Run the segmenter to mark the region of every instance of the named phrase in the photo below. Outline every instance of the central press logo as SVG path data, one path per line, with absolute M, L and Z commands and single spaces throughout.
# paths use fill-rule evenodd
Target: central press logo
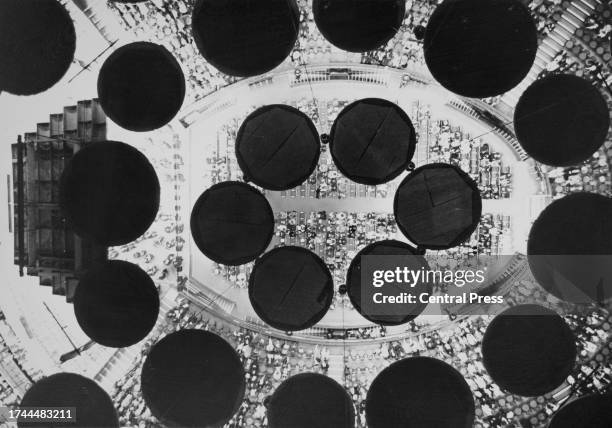
M 491 310 L 493 305 L 505 303 L 503 295 L 497 294 L 495 289 L 496 277 L 501 274 L 510 262 L 512 256 L 484 257 L 477 258 L 467 257 L 459 260 L 441 256 L 403 255 L 399 256 L 365 255 L 361 257 L 361 307 L 366 315 L 377 316 L 395 316 L 399 314 L 419 314 L 428 306 L 432 306 L 425 313 L 442 315 L 450 312 L 457 313 L 470 307 L 472 312 L 487 313 Z

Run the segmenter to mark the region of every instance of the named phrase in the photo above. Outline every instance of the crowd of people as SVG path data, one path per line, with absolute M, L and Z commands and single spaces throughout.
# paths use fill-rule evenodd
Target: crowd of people
M 554 198 L 560 198 L 570 193 L 585 191 L 611 196 L 611 189 L 610 170 L 605 151 L 601 150 L 594 154 L 590 160 L 586 161 L 580 165 L 569 167 L 560 167 L 552 168 L 547 172 L 548 180 L 550 181 L 552 193 Z
M 278 213 L 276 221 L 275 245 L 298 245 L 312 250 L 324 260 L 332 273 L 336 287 L 344 283 L 348 266 L 359 250 L 372 243 L 378 241 L 397 238 L 397 226 L 393 214 L 374 213 L 325 212 L 321 211 L 308 213 L 292 211 Z M 489 256 L 502 254 L 512 249 L 510 215 L 484 213 L 479 225 L 468 241 L 448 250 L 432 252 L 430 254 L 443 255 L 447 258 L 456 258 L 468 255 L 484 255 Z M 351 307 L 347 298 L 337 294 L 331 309 L 338 307 Z M 244 271 L 247 282 L 249 276 Z
M 423 68 L 425 63 L 422 45 L 422 39 L 424 35 L 424 29 L 430 16 L 433 12 L 440 1 L 434 0 L 408 0 L 406 3 L 406 10 L 404 19 L 395 36 L 384 45 L 374 51 L 364 53 L 361 58 L 361 63 L 380 65 L 401 69 L 412 67 Z
M 511 197 L 512 191 L 512 173 L 509 166 L 503 164 L 502 156 L 479 138 L 472 138 L 459 127 L 452 126 L 448 120 L 440 120 L 430 122 L 429 162 L 441 162 L 456 165 L 471 176 L 478 185 L 483 199 L 506 199 Z
M 455 247 L 446 250 L 442 250 L 435 252 L 430 253 L 444 256 L 449 259 L 480 255 L 491 256 L 509 254 L 512 249 L 511 219 L 509 215 L 499 214 L 483 213 L 479 224 L 476 230 L 468 240 Z
M 415 322 L 411 332 L 400 338 L 395 336 L 385 340 L 386 333 L 384 328 L 376 333 L 363 333 L 362 338 L 378 339 L 378 344 L 361 344 L 342 349 L 341 381 L 354 402 L 357 413 L 357 427 L 365 428 L 365 400 L 369 386 L 379 372 L 393 362 L 413 356 L 428 356 L 448 362 L 463 375 L 471 389 L 476 402 L 476 428 L 517 428 L 542 426 L 567 398 L 593 392 L 609 390 L 611 378 L 610 361 L 611 349 L 609 333 L 612 321 L 612 314 L 604 308 L 576 307 L 549 297 L 537 284 L 527 269 L 523 269 L 510 279 L 512 286 L 507 297 L 510 304 L 538 302 L 554 309 L 563 316 L 576 337 L 579 353 L 576 368 L 559 390 L 566 389 L 566 395 L 548 394 L 533 398 L 515 396 L 500 389 L 490 378 L 483 365 L 480 347 L 484 333 L 493 316 L 476 316 L 464 317 L 434 329 L 421 329 Z M 211 331 L 225 338 L 237 351 L 245 368 L 247 387 L 243 401 L 237 413 L 225 427 L 267 427 L 265 400 L 282 381 L 295 374 L 306 372 L 331 373 L 331 348 L 271 337 L 253 329 L 242 328 L 213 317 L 187 301 L 179 301 L 176 307 L 168 312 L 166 326 L 148 339 L 129 373 L 116 384 L 112 396 L 120 413 L 122 425 L 141 426 L 158 426 L 154 418 L 147 409 L 139 393 L 139 370 L 151 345 L 163 335 L 179 329 L 194 328 Z
M 351 350 L 345 358 L 345 386 L 352 396 L 359 413 L 360 427 L 365 427 L 365 399 L 369 385 L 378 373 L 390 363 L 412 356 L 428 356 L 440 359 L 452 365 L 463 375 L 471 389 L 477 405 L 475 428 L 519 428 L 544 426 L 561 404 L 550 394 L 534 398 L 525 398 L 509 394 L 503 391 L 492 381 L 482 363 L 480 345 L 491 316 L 473 316 L 456 321 L 451 327 L 427 332 L 416 336 L 382 343 L 378 349 L 357 351 Z M 556 309 L 561 313 L 576 336 L 579 349 L 579 361 L 574 372 L 567 380 L 571 395 L 578 395 L 609 390 L 611 371 L 609 367 L 611 346 L 609 340 L 611 315 L 606 309 L 584 310 L 573 308 L 569 310 L 560 302 Z M 516 279 L 523 284 L 525 292 L 533 292 L 533 277 Z M 533 302 L 533 295 L 525 295 L 529 302 Z
M 273 246 L 294 245 L 307 248 L 319 255 L 329 268 L 332 274 L 336 288 L 345 283 L 348 266 L 359 250 L 372 243 L 378 241 L 397 238 L 398 229 L 393 214 L 369 212 L 364 213 L 325 211 L 304 212 L 300 211 L 283 211 L 276 213 Z M 427 252 L 439 261 L 442 255 L 444 260 L 462 257 L 480 255 L 491 256 L 503 254 L 512 250 L 510 215 L 484 213 L 476 230 L 468 240 L 456 247 L 446 250 Z M 228 266 L 215 263 L 212 272 L 239 288 L 247 288 L 253 263 L 236 266 Z M 331 309 L 340 308 L 352 308 L 347 297 L 336 292 Z
M 284 198 L 343 199 L 352 198 L 373 198 L 384 199 L 392 196 L 397 188 L 399 181 L 395 180 L 391 182 L 375 186 L 356 183 L 348 179 L 338 171 L 330 153 L 328 145 L 322 145 L 320 159 L 313 174 L 303 183 L 299 186 L 285 191 L 280 192 L 280 196 Z
M 307 248 L 319 255 L 329 268 L 337 287 L 345 282 L 346 272 L 350 263 L 358 251 L 365 246 L 377 241 L 393 238 L 397 232 L 397 227 L 393 214 L 369 212 L 365 213 L 336 212 L 330 211 L 304 212 L 291 211 L 277 213 L 274 244 L 278 246 L 289 245 L 296 245 Z M 336 293 L 334 308 L 336 303 L 342 303 L 348 299 Z
M 43 374 L 41 370 L 34 366 L 31 356 L 27 355 L 25 348 L 21 345 L 20 341 L 6 320 L 4 313 L 0 310 L 0 366 L 4 370 L 0 370 L 0 402 L 4 406 L 18 406 L 21 400 L 23 391 L 33 382 L 41 378 Z M 8 415 L 0 413 L 0 423 Z
M 554 28 L 556 24 L 558 15 L 561 11 L 562 4 L 562 0 L 528 0 L 527 5 L 533 16 L 538 34 L 540 40 L 550 33 Z

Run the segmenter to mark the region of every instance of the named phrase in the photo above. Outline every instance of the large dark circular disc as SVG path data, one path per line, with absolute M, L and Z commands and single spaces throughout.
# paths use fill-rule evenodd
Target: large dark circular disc
M 364 52 L 376 49 L 390 40 L 397 32 L 401 26 L 405 13 L 405 2 L 401 0 L 314 0 L 312 8 L 317 27 L 326 39 L 339 48 L 351 52 Z
M 411 241 L 421 247 L 431 249 L 446 249 L 456 246 L 468 239 L 477 227 L 480 220 L 482 208 L 482 203 L 479 189 L 471 177 L 457 167 L 449 164 L 436 163 L 425 165 L 415 170 L 402 181 L 395 195 L 394 204 L 394 213 L 398 226 L 404 235 Z
M 368 428 L 420 428 L 426 427 L 447 428 L 472 428 L 475 416 L 475 404 L 470 388 L 460 373 L 448 364 L 436 359 L 425 357 L 412 357 L 395 362 L 381 372 L 373 381 L 368 391 L 365 410 Z
M 422 267 L 428 269 L 428 264 L 424 257 L 418 253 L 416 249 L 408 244 L 395 240 L 385 240 L 372 243 L 361 250 L 352 260 L 347 273 L 346 285 L 348 295 L 352 304 L 361 315 L 368 320 L 377 324 L 390 326 L 404 324 L 414 319 L 423 312 L 427 304 L 422 303 L 417 298 L 417 302 L 413 304 L 407 303 L 400 305 L 395 305 L 396 313 L 392 315 L 378 315 L 370 314 L 362 307 L 361 256 L 409 256 L 406 262 L 414 265 L 409 267 L 413 270 L 418 270 Z M 418 296 L 422 293 L 426 293 L 431 294 L 433 285 L 420 282 L 407 291 Z
M 502 389 L 521 396 L 538 396 L 549 392 L 561 385 L 573 369 L 576 359 L 576 345 L 574 335 L 564 320 L 553 311 L 537 305 L 530 304 L 511 307 L 495 317 L 488 327 L 482 342 L 483 363 L 491 377 Z
M 143 397 L 152 414 L 166 425 L 192 427 L 218 427 L 227 422 L 237 411 L 243 398 L 245 389 L 245 379 L 243 367 L 238 355 L 229 343 L 215 334 L 201 330 L 188 329 L 179 331 L 166 336 L 152 347 L 143 365 L 141 376 L 141 388 Z
M 165 47 L 150 42 L 135 42 L 121 47 L 111 54 L 103 64 L 98 77 L 98 95 L 103 109 L 109 118 L 125 129 L 133 131 L 149 131 L 162 127 L 172 120 L 181 108 L 185 95 L 185 79 L 179 63 Z
M 238 131 L 235 148 L 237 160 L 247 180 L 268 190 L 286 190 L 297 186 L 304 182 L 315 170 L 320 153 L 320 147 L 319 136 L 316 128 L 308 116 L 293 107 L 282 105 L 270 105 L 259 108 L 247 117 Z
M 529 236 L 527 246 L 528 261 L 532 272 L 539 284 L 554 296 L 571 303 L 603 303 L 612 297 L 612 199 L 601 195 L 581 192 L 569 195 L 550 204 L 539 216 L 533 224 Z
M 514 113 L 514 125 L 518 140 L 528 154 L 541 163 L 554 166 L 568 166 L 577 164 L 590 158 L 605 141 L 610 125 L 610 113 L 606 102 L 599 90 L 586 80 L 572 75 L 550 75 L 535 82 L 527 88 L 520 98 Z
M 76 36 L 74 24 L 69 14 L 62 4 L 56 0 L 1 0 L 0 5 L 0 88 L 16 95 L 33 95 L 47 90 L 57 83 L 67 72 L 73 60 L 76 47 Z
M 370 98 L 357 101 L 344 108 L 337 117 L 331 129 L 330 138 L 331 153 L 335 163 L 340 171 L 351 180 L 362 184 L 375 185 L 387 182 L 397 177 L 407 168 L 414 154 L 416 146 L 416 135 L 413 124 L 405 112 L 398 106 L 386 100 Z
M 238 182 L 223 182 L 213 186 L 205 191 L 197 200 L 191 214 L 191 231 L 195 243 L 202 253 L 213 261 L 227 265 L 240 265 L 252 261 L 264 252 L 270 243 L 274 232 L 274 215 L 268 201 L 259 191 L 247 184 Z
M 292 50 L 297 39 L 299 26 L 299 10 L 295 0 L 198 0 L 195 4 L 192 21 L 193 35 L 198 48 L 205 59 L 222 72 L 232 76 L 245 77 L 255 76 L 270 71 L 282 63 Z
M 271 397 L 267 407 L 268 424 L 270 428 L 310 428 L 314 427 L 321 428 L 353 428 L 355 424 L 355 412 L 352 400 L 344 388 L 330 377 L 321 374 L 309 373 L 302 373 L 288 379 L 279 386 Z
M 90 379 L 77 374 L 69 373 L 58 373 L 37 381 L 32 385 L 24 395 L 19 408 L 33 407 L 48 408 L 61 407 L 74 409 L 72 413 L 76 420 L 61 422 L 19 422 L 18 426 L 22 428 L 29 427 L 57 427 L 61 426 L 70 427 L 89 427 L 96 428 L 103 427 L 107 428 L 119 427 L 119 420 L 111 398 L 97 383 Z
M 160 304 L 157 289 L 152 279 L 141 269 L 136 265 L 124 261 L 112 260 L 93 268 L 80 280 L 74 296 L 74 310 L 77 321 L 84 332 L 94 341 L 105 346 L 114 347 L 125 347 L 133 345 L 145 338 L 154 326 L 158 316 Z
M 424 42 L 424 53 L 427 66 L 434 77 L 441 85 L 458 95 L 477 98 L 491 97 L 505 93 L 522 81 L 533 65 L 538 47 L 536 27 L 528 9 L 518 0 L 445 0 L 436 9 L 428 21 Z
M 257 260 L 250 276 L 249 287 L 249 298 L 254 309 L 260 318 L 272 327 L 285 331 L 297 331 L 311 327 L 321 320 L 328 310 L 331 304 L 334 292 L 332 276 L 327 266 L 316 254 L 304 248 L 293 246 L 286 246 L 273 249 Z
M 124 143 L 113 141 L 90 143 L 76 153 L 63 172 L 60 183 L 60 206 L 69 223 L 80 237 L 91 239 L 102 245 L 109 246 L 121 245 L 131 242 L 143 234 L 153 222 L 159 209 L 160 195 L 160 185 L 154 169 L 146 157 L 135 148 Z
M 561 407 L 552 418 L 547 428 L 608 428 L 612 426 L 612 397 L 609 393 L 605 395 L 593 394 L 578 398 Z

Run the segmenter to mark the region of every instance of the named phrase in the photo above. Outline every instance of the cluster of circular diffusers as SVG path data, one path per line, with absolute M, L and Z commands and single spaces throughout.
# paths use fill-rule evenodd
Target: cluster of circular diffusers
M 427 306 L 421 303 L 398 306 L 397 313 L 383 316 L 374 316 L 361 309 L 361 255 L 411 255 L 416 268 L 428 267 L 423 255 L 426 249 L 445 249 L 457 246 L 469 238 L 479 223 L 482 206 L 480 193 L 474 181 L 457 167 L 447 164 L 432 164 L 413 170 L 412 158 L 416 148 L 416 134 L 410 118 L 399 106 L 382 99 L 367 98 L 357 101 L 344 108 L 334 121 L 329 139 L 330 151 L 337 167 L 352 181 L 373 185 L 386 183 L 407 170 L 411 172 L 400 185 L 395 196 L 394 215 L 401 230 L 417 247 L 396 241 L 381 241 L 366 247 L 355 258 L 349 268 L 345 288 L 355 308 L 368 320 L 385 325 L 398 325 L 414 320 Z M 280 247 L 265 253 L 273 237 L 274 219 L 272 210 L 264 195 L 249 184 L 238 182 L 224 182 L 213 186 L 202 193 L 194 205 L 191 216 L 191 231 L 195 244 L 204 255 L 215 262 L 227 265 L 240 265 L 256 260 L 249 279 L 249 295 L 252 306 L 260 318 L 273 327 L 285 331 L 297 331 L 311 327 L 323 318 L 331 305 L 334 289 L 331 273 L 323 261 L 310 250 L 297 247 Z M 269 105 L 257 109 L 244 120 L 237 134 L 235 148 L 237 158 L 245 179 L 267 190 L 286 190 L 305 182 L 315 169 L 320 153 L 320 138 L 310 118 L 293 108 L 282 105 Z M 431 292 L 432 284 L 417 285 L 424 292 Z
M 273 234 L 273 213 L 264 196 L 246 183 L 224 183 L 207 190 L 194 206 L 191 222 L 195 243 L 206 256 L 220 263 L 236 265 L 257 259 L 249 284 L 249 296 L 258 315 L 273 327 L 293 331 L 318 323 L 329 307 L 334 289 L 328 268 L 314 253 L 298 247 L 282 247 L 264 254 Z M 502 94 L 519 84 L 533 65 L 537 48 L 537 30 L 528 10 L 519 0 L 446 0 L 437 7 L 426 27 L 415 27 L 414 36 L 423 42 L 426 63 L 435 80 L 460 96 L 485 98 Z M 199 330 L 185 330 L 170 334 L 152 347 L 141 373 L 142 394 L 153 415 L 170 426 L 221 426 L 235 414 L 245 393 L 244 369 L 235 350 L 219 336 Z M 152 224 L 159 206 L 159 181 L 145 156 L 122 142 L 93 143 L 76 154 L 61 178 L 61 209 L 78 236 L 108 246 L 132 242 Z M 581 192 L 561 199 L 546 208 L 533 225 L 528 241 L 528 262 L 538 282 L 553 295 L 572 303 L 600 303 L 609 299 L 612 203 L 610 198 Z M 360 309 L 360 255 L 423 255 L 425 249 L 445 249 L 459 244 L 472 233 L 480 218 L 481 198 L 473 181 L 458 168 L 443 164 L 422 167 L 408 174 L 395 195 L 394 212 L 400 229 L 417 247 L 396 241 L 381 241 L 364 248 L 351 263 L 345 287 L 356 309 Z M 299 11 L 295 0 L 197 0 L 193 11 L 192 30 L 198 48 L 207 61 L 226 74 L 247 77 L 270 71 L 286 59 L 298 37 Z M 514 124 L 519 142 L 536 161 L 553 166 L 575 165 L 587 159 L 602 145 L 609 128 L 609 112 L 603 96 L 588 81 L 574 76 L 552 75 L 534 82 L 522 95 L 515 110 Z M 576 340 L 562 317 L 536 304 L 509 308 L 490 323 L 482 343 L 483 364 L 495 382 L 506 391 L 521 396 L 536 396 L 555 390 L 571 372 L 576 360 Z M 366 398 L 366 417 L 369 427 L 471 427 L 474 420 L 475 404 L 467 383 L 455 369 L 436 359 L 415 357 L 396 362 L 376 376 Z M 0 18 L 0 91 L 27 96 L 48 90 L 63 77 L 73 61 L 76 43 L 74 24 L 64 7 L 56 0 L 2 0 Z M 103 64 L 98 79 L 99 100 L 108 117 L 127 130 L 142 132 L 157 129 L 171 121 L 181 108 L 185 95 L 184 75 L 176 59 L 162 46 L 138 41 L 115 50 Z M 401 109 L 388 101 L 368 99 L 349 105 L 335 121 L 330 137 L 330 150 L 337 166 L 348 178 L 363 184 L 381 184 L 410 169 L 417 138 L 411 122 Z M 160 302 L 152 280 L 138 266 L 114 260 L 94 267 L 82 277 L 75 295 L 75 313 L 80 326 L 95 342 L 112 347 L 128 346 L 142 340 L 155 324 Z M 314 170 L 320 151 L 317 132 L 308 117 L 286 106 L 267 106 L 251 114 L 240 130 L 235 153 L 248 181 L 270 190 L 289 189 L 303 182 Z M 377 49 L 392 38 L 404 19 L 405 3 L 398 0 L 314 0 L 313 11 L 318 30 L 335 46 L 353 53 Z M 350 427 L 355 425 L 355 409 L 343 388 L 330 379 L 316 374 L 302 374 L 286 380 L 267 401 L 270 427 Z M 21 407 L 76 407 L 76 426 L 119 426 L 111 398 L 94 382 L 76 374 L 60 373 L 36 382 L 23 397 Z M 612 427 L 609 397 L 593 394 L 568 402 L 551 420 L 550 427 Z M 425 308 L 417 305 L 402 313 L 367 319 L 385 325 L 397 325 L 414 319 Z
M 523 80 L 533 65 L 538 46 L 536 26 L 528 8 L 520 0 L 446 0 L 437 6 L 425 27 L 415 27 L 415 37 L 423 42 L 423 52 L 429 71 L 442 86 L 461 96 L 483 98 L 504 94 Z M 299 9 L 295 0 L 198 0 L 193 8 L 192 31 L 197 47 L 208 62 L 225 74 L 241 77 L 255 76 L 272 70 L 285 60 L 295 45 L 299 31 Z M 610 120 L 606 103 L 599 91 L 583 78 L 566 75 L 550 75 L 535 82 L 523 93 L 515 111 L 514 123 L 519 142 L 534 159 L 547 165 L 560 166 L 575 165 L 589 158 L 604 142 Z M 76 43 L 74 24 L 64 7 L 56 0 L 9 0 L 3 2 L 0 26 L 0 89 L 19 95 L 35 94 L 50 88 L 62 78 L 73 60 Z M 185 95 L 185 77 L 178 62 L 163 46 L 147 42 L 135 42 L 119 48 L 106 59 L 98 76 L 98 93 L 101 104 L 108 117 L 124 128 L 133 131 L 150 131 L 168 124 L 181 108 Z M 379 100 L 363 100 L 343 111 L 343 117 L 332 130 L 332 154 L 341 172 L 358 183 L 378 184 L 400 173 L 405 160 L 411 158 L 415 142 L 414 129 L 401 110 Z M 383 46 L 398 32 L 405 15 L 405 2 L 401 0 L 315 0 L 312 7 L 316 26 L 333 45 L 351 52 L 367 52 Z M 250 148 L 256 140 L 254 123 L 270 120 L 266 128 L 271 128 L 276 115 L 290 115 L 289 107 L 270 108 L 254 113 L 250 127 L 245 123 L 242 166 L 248 178 L 257 184 L 294 187 L 294 182 L 271 181 L 270 173 L 262 173 L 262 168 L 272 171 L 284 169 L 273 150 L 290 151 L 293 140 L 308 132 L 309 124 L 294 113 L 295 135 L 286 135 L 287 129 L 279 129 L 276 141 L 254 159 L 249 159 Z M 371 176 L 370 166 L 387 161 L 386 175 Z M 402 144 L 381 153 L 378 146 L 383 138 L 390 149 L 398 141 L 409 141 L 408 147 Z M 363 110 L 370 110 L 368 122 L 354 122 Z M 306 171 L 295 170 L 294 179 Z M 392 126 L 404 122 L 404 127 Z
M 143 154 L 133 147 L 121 142 L 107 141 L 88 144 L 76 153 L 63 171 L 60 181 L 60 208 L 69 225 L 76 234 L 83 239 L 104 247 L 126 244 L 135 240 L 151 226 L 159 210 L 160 186 L 154 168 Z M 74 297 L 74 311 L 80 327 L 93 341 L 108 347 L 124 347 L 133 345 L 145 338 L 153 328 L 158 316 L 160 303 L 157 289 L 151 278 L 137 265 L 122 261 L 104 261 L 93 265 L 80 279 Z
M 146 356 L 140 375 L 141 390 L 145 401 L 152 414 L 167 426 L 222 426 L 234 416 L 244 398 L 246 387 L 245 373 L 239 355 L 228 342 L 215 334 L 203 330 L 185 329 L 169 334 L 154 345 Z M 482 344 L 483 361 L 486 369 L 496 383 L 508 393 L 526 397 L 543 395 L 556 389 L 571 372 L 576 360 L 576 340 L 564 320 L 553 312 L 537 305 L 521 305 L 510 308 L 496 317 L 487 328 Z M 408 427 L 471 428 L 475 419 L 475 401 L 469 386 L 461 374 L 445 362 L 430 357 L 411 357 L 397 361 L 380 372 L 370 385 L 365 402 L 365 414 L 368 425 L 373 428 Z M 353 402 L 345 389 L 328 376 L 312 373 L 301 373 L 286 380 L 264 401 L 270 428 L 356 427 L 356 412 Z M 76 427 L 109 427 L 120 426 L 110 397 L 94 382 L 76 374 L 60 373 L 36 382 L 24 395 L 21 406 L 70 407 L 76 409 Z M 612 420 L 608 396 L 590 395 L 569 402 L 551 419 L 550 428 L 571 427 L 600 428 L 609 427 Z

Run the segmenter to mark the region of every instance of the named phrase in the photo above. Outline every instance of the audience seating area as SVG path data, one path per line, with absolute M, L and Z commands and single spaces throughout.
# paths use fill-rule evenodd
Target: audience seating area
M 458 127 L 452 126 L 447 119 L 430 123 L 430 134 L 433 138 L 427 139 L 429 148 L 429 161 L 449 163 L 457 166 L 470 175 L 478 185 L 481 191 L 483 199 L 505 199 L 511 197 L 512 187 L 512 174 L 509 166 L 504 166 L 501 154 L 495 151 L 480 138 L 473 138 Z
M 189 30 L 194 0 L 153 0 L 149 2 L 130 4 L 119 2 L 111 2 L 110 7 L 117 16 L 124 29 L 140 38 L 149 38 L 158 43 L 165 45 L 179 60 L 185 68 L 192 98 L 198 99 L 220 88 L 239 80 L 219 72 L 202 58 L 197 49 Z M 300 18 L 298 40 L 287 62 L 298 68 L 311 64 L 327 62 L 337 53 L 342 61 L 368 64 L 376 64 L 400 69 L 410 67 L 425 68 L 421 45 L 414 35 L 414 28 L 419 25 L 425 25 L 439 2 L 438 0 L 407 0 L 405 17 L 396 35 L 385 45 L 376 50 L 362 54 L 352 54 L 341 52 L 326 41 L 318 30 L 312 12 L 312 0 L 299 0 Z M 563 5 L 561 0 L 524 0 L 533 13 L 541 37 L 545 36 L 554 28 Z
M 244 365 L 247 383 L 244 399 L 238 412 L 226 426 L 227 428 L 250 427 L 263 427 L 267 426 L 263 401 L 282 381 L 295 374 L 303 372 L 315 372 L 326 374 L 329 367 L 329 351 L 326 347 L 306 345 L 297 342 L 275 339 L 253 331 L 238 328 L 220 320 L 208 318 L 186 301 L 179 301 L 176 307 L 167 312 L 167 319 L 160 331 L 148 337 L 140 355 L 133 361 L 133 366 L 126 376 L 116 383 L 111 396 L 120 415 L 120 426 L 136 426 L 159 427 L 163 426 L 150 414 L 140 393 L 140 370 L 146 356 L 152 345 L 164 335 L 180 329 L 196 328 L 213 332 L 223 337 L 236 349 Z
M 491 316 L 473 316 L 459 319 L 436 329 L 421 329 L 421 325 L 412 322 L 412 332 L 400 339 L 393 337 L 385 340 L 386 328 L 374 327 L 367 333 L 356 331 L 353 338 L 362 333 L 362 338 L 377 339 L 377 344 L 362 344 L 348 348 L 316 345 L 270 337 L 260 332 L 257 328 L 246 329 L 215 318 L 182 299 L 168 312 L 165 325 L 148 338 L 141 354 L 137 356 L 130 371 L 115 386 L 112 397 L 120 413 L 122 425 L 143 426 L 161 426 L 149 413 L 139 394 L 139 371 L 150 346 L 162 335 L 184 328 L 197 328 L 212 331 L 222 336 L 236 348 L 245 367 L 247 385 L 244 400 L 237 414 L 225 427 L 267 427 L 264 399 L 286 378 L 299 372 L 319 372 L 340 380 L 353 400 L 357 411 L 358 427 L 365 428 L 365 399 L 369 385 L 380 370 L 397 360 L 412 356 L 428 356 L 444 360 L 462 373 L 473 392 L 477 404 L 475 428 L 519 428 L 544 426 L 552 413 L 570 397 L 591 392 L 609 390 L 611 345 L 609 338 L 612 314 L 604 308 L 577 308 L 547 296 L 536 284 L 528 269 L 519 269 L 509 280 L 511 285 L 508 296 L 509 304 L 527 303 L 537 299 L 562 314 L 577 338 L 580 365 L 557 391 L 539 397 L 527 398 L 506 394 L 491 380 L 483 366 L 480 345 Z

